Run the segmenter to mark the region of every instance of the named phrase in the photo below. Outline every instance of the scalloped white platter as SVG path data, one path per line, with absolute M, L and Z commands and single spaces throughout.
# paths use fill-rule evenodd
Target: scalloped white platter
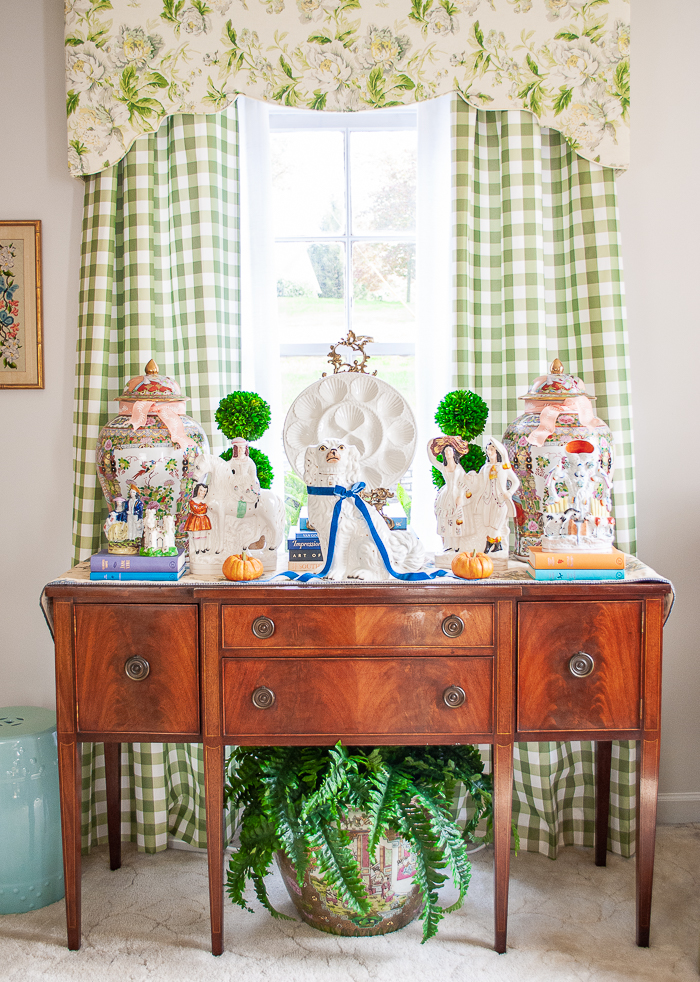
M 358 448 L 361 456 L 361 478 L 369 489 L 394 487 L 412 464 L 416 446 L 416 424 L 412 410 L 402 395 L 392 386 L 377 377 L 351 372 L 328 375 L 307 387 L 294 401 L 287 415 L 284 426 L 284 448 L 290 464 L 297 475 L 303 479 L 304 454 L 307 447 L 328 440 L 342 441 Z

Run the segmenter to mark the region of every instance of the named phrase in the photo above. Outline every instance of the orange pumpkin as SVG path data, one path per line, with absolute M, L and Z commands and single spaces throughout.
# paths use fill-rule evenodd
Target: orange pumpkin
M 471 553 L 461 552 L 452 561 L 451 565 L 453 573 L 461 578 L 472 579 L 488 578 L 493 572 L 494 567 L 490 558 L 483 553 L 478 553 L 474 549 Z
M 258 558 L 248 555 L 244 549 L 242 554 L 235 554 L 229 557 L 224 561 L 222 569 L 223 574 L 229 581 L 245 581 L 257 579 L 263 574 L 263 564 Z

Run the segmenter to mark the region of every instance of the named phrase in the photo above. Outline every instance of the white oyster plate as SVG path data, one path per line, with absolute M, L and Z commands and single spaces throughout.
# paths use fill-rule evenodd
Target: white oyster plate
M 323 377 L 305 389 L 294 401 L 287 415 L 284 426 L 284 446 L 289 463 L 297 475 L 303 479 L 304 454 L 307 447 L 325 440 L 337 440 L 357 447 L 361 456 L 361 478 L 369 488 L 394 487 L 409 468 L 414 456 L 416 444 L 416 425 L 412 410 L 404 398 L 393 386 L 373 376 L 347 372 Z

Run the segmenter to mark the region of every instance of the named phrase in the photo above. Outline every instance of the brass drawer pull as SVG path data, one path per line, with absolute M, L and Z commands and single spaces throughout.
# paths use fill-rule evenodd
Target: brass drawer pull
M 587 653 L 581 651 L 574 654 L 570 659 L 568 664 L 571 674 L 578 678 L 583 678 L 588 676 L 593 672 L 595 665 L 593 658 Z
M 252 701 L 255 707 L 259 709 L 269 709 L 274 705 L 276 698 L 274 692 L 269 688 L 265 686 L 260 686 L 252 693 Z
M 127 676 L 134 681 L 140 681 L 146 678 L 150 672 L 150 666 L 147 660 L 140 656 L 131 656 L 125 663 L 124 669 Z
M 452 685 L 444 690 L 443 697 L 444 703 L 450 708 L 457 708 L 465 703 L 466 697 L 464 690 L 460 686 Z
M 449 638 L 456 638 L 460 636 L 464 629 L 464 623 L 460 617 L 456 615 L 450 615 L 443 620 L 442 625 L 442 632 Z
M 263 639 L 268 639 L 274 634 L 275 628 L 274 622 L 269 618 L 265 616 L 260 616 L 253 621 L 252 630 L 253 634 L 258 638 Z

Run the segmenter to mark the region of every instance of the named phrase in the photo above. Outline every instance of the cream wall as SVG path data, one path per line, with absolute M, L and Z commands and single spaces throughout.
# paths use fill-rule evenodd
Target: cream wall
M 700 455 L 694 450 L 692 417 L 697 399 L 698 317 L 694 287 L 700 266 L 700 200 L 695 183 L 700 161 L 700 133 L 692 59 L 678 60 L 678 38 L 700 33 L 700 5 L 694 0 L 633 0 L 633 169 L 619 181 L 629 315 L 637 465 L 640 556 L 675 582 L 678 600 L 665 634 L 664 712 L 660 815 L 664 820 L 700 820 L 700 720 L 696 709 L 700 687 L 700 660 L 696 653 L 700 603 L 694 560 L 698 547 L 697 488 L 700 481 Z M 53 705 L 53 649 L 37 603 L 43 583 L 68 567 L 71 554 L 72 450 L 72 406 L 82 194 L 82 184 L 68 176 L 65 158 L 62 4 L 59 0 L 0 0 L 0 31 L 3 37 L 3 139 L 0 145 L 0 219 L 42 219 L 46 389 L 42 391 L 0 391 L 0 499 L 3 503 L 0 562 L 0 706 L 22 704 Z M 671 85 L 659 78 L 676 61 Z

